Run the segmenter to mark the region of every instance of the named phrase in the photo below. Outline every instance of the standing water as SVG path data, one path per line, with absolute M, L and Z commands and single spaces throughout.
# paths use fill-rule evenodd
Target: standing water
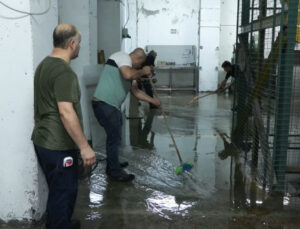
M 299 205 L 293 206 L 284 199 L 268 195 L 253 181 L 244 175 L 247 170 L 246 166 L 237 159 L 239 154 L 230 143 L 231 117 L 231 98 L 227 96 L 209 96 L 190 106 L 185 105 L 194 95 L 182 94 L 161 95 L 163 107 L 166 113 L 177 144 L 184 161 L 192 161 L 195 166 L 190 172 L 179 175 L 175 175 L 175 170 L 179 163 L 174 146 L 168 132 L 161 113 L 159 109 L 149 110 L 148 105 L 143 103 L 137 108 L 143 113 L 143 118 L 126 119 L 124 123 L 124 142 L 120 154 L 121 161 L 129 161 L 129 167 L 125 170 L 136 175 L 135 181 L 129 184 L 113 182 L 107 179 L 105 172 L 105 162 L 101 162 L 90 178 L 80 182 L 79 190 L 74 218 L 80 219 L 83 229 L 127 229 L 204 228 L 292 228 L 300 228 Z M 24 225 L 13 226 L 3 224 L 0 228 L 42 228 L 42 226 Z M 97 151 L 100 158 L 105 157 L 105 147 L 98 147 Z

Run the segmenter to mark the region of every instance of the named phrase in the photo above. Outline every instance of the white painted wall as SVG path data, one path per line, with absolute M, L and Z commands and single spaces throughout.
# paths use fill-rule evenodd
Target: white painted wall
M 126 39 L 125 46 L 125 50 L 129 52 L 137 47 L 144 47 L 147 45 L 196 45 L 198 52 L 197 58 L 200 66 L 199 75 L 199 91 L 215 90 L 218 84 L 220 74 L 223 78 L 224 73 L 220 67 L 224 59 L 231 59 L 235 37 L 236 13 L 237 0 L 189 0 L 185 1 L 179 0 L 127 0 L 125 4 L 129 4 L 129 11 L 130 19 L 127 27 L 133 39 Z M 177 33 L 175 34 L 170 33 L 171 29 L 176 29 Z
M 180 0 L 174 0 L 170 1 L 166 0 L 154 0 L 150 1 L 144 0 L 138 0 L 136 5 L 136 0 L 128 0 L 130 20 L 127 27 L 128 27 L 130 35 L 132 35 L 132 39 L 126 41 L 126 50 L 130 51 L 137 47 L 141 47 L 143 48 L 148 45 L 193 45 L 198 46 L 198 28 L 199 30 L 198 22 L 199 0 L 188 0 L 184 1 Z M 176 33 L 171 35 L 171 29 L 175 29 Z
M 199 60 L 200 66 L 199 81 L 199 91 L 212 91 L 217 89 L 218 79 L 219 50 L 220 34 L 220 0 L 215 0 L 213 1 L 209 0 L 201 0 L 200 22 L 200 55 Z
M 50 11 L 45 15 L 28 17 L 15 20 L 0 18 L 0 59 L 1 63 L 0 74 L 0 139 L 0 160 L 2 163 L 0 167 L 0 219 L 6 221 L 12 220 L 35 219 L 39 219 L 44 212 L 47 193 L 47 187 L 43 176 L 40 170 L 38 170 L 38 165 L 31 140 L 31 135 L 33 127 L 33 78 L 35 68 L 41 59 L 51 51 L 52 47 L 52 38 L 51 34 L 55 25 L 57 24 L 57 0 L 51 0 L 52 6 Z M 40 12 L 47 8 L 47 1 L 11 0 L 4 2 L 15 8 L 20 10 Z M 21 15 L 5 8 L 1 7 L 1 16 L 16 17 Z
M 219 82 L 224 79 L 225 75 L 226 75 L 221 66 L 224 61 L 227 60 L 231 61 L 231 60 L 233 56 L 233 47 L 236 41 L 236 32 L 237 10 L 237 0 L 221 0 L 221 10 L 220 37 L 220 41 L 219 62 Z
M 91 106 L 90 101 L 87 100 L 87 95 L 86 88 L 84 82 L 84 78 L 83 71 L 84 67 L 98 63 L 97 62 L 97 8 L 97 1 L 81 0 L 59 0 L 59 23 L 70 23 L 76 26 L 80 31 L 82 35 L 81 50 L 78 58 L 72 61 L 71 66 L 77 74 L 80 82 L 82 97 L 81 102 L 83 114 L 84 132 L 87 138 L 91 140 L 91 134 L 89 121 L 88 114 L 88 106 Z
M 198 22 L 199 0 L 184 0 L 186 1 L 178 0 L 167 1 L 155 0 L 150 1 L 144 0 L 138 0 L 138 46 L 144 47 L 147 45 L 198 45 Z M 176 30 L 176 34 L 171 34 L 171 29 Z

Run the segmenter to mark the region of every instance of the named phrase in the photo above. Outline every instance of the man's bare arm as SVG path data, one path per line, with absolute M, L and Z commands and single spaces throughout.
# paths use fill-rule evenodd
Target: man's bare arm
M 89 145 L 87 140 L 84 135 L 77 115 L 75 111 L 71 102 L 58 102 L 58 106 L 60 117 L 65 128 L 72 139 L 76 144 L 79 147 L 82 158 L 85 166 L 90 166 L 96 162 L 96 158 L 95 153 Z
M 228 80 L 229 79 L 224 79 L 221 83 L 216 91 L 217 92 L 221 90 L 225 87 Z
M 152 67 L 146 66 L 143 69 L 137 70 L 131 67 L 127 66 L 121 66 L 120 69 L 122 75 L 125 79 L 130 80 L 135 80 L 140 78 L 141 76 L 146 75 L 150 75 L 152 73 L 153 69 Z
M 136 82 L 134 82 L 131 88 L 131 91 L 134 96 L 140 100 L 151 103 L 156 106 L 160 108 L 161 102 L 158 98 L 153 98 L 149 96 L 145 93 L 142 90 L 138 89 Z

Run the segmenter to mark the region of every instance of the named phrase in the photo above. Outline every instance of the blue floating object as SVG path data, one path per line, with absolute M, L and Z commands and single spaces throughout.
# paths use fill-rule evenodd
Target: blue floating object
M 186 171 L 190 171 L 193 167 L 195 165 L 191 162 L 187 162 L 181 165 L 176 169 L 175 173 L 178 175 Z

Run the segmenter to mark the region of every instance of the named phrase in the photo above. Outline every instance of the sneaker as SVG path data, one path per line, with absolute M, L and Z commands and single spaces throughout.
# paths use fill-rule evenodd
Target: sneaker
M 120 164 L 121 168 L 125 168 L 129 166 L 129 163 L 127 162 L 123 162 L 121 163 Z

